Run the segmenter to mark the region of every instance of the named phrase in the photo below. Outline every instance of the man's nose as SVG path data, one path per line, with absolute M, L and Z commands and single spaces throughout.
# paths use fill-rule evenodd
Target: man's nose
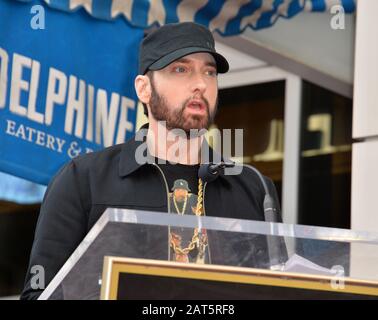
M 202 93 L 204 93 L 207 87 L 206 80 L 205 82 L 204 76 L 203 74 L 197 73 L 193 75 L 192 90 L 194 92 L 198 91 Z

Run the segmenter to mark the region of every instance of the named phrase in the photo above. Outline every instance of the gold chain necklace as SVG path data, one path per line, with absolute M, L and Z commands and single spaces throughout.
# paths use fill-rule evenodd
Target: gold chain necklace
M 173 202 L 175 207 L 178 214 L 183 215 L 185 211 L 187 203 L 188 197 L 188 193 L 185 197 L 185 199 L 182 210 L 180 213 L 175 197 L 173 193 Z
M 199 232 L 198 228 L 195 228 L 194 231 L 193 236 L 190 243 L 189 244 L 186 248 L 181 248 L 181 246 L 177 246 L 175 242 L 171 232 L 170 233 L 170 245 L 176 254 L 185 255 L 186 255 L 192 250 L 197 247 L 198 247 L 199 249 L 201 244 L 205 246 L 207 245 L 205 244 L 200 242 L 199 233 Z M 201 179 L 199 179 L 198 182 L 198 189 L 197 204 L 195 214 L 197 216 L 201 216 L 202 214 L 203 191 L 203 184 Z M 204 248 L 201 249 L 204 250 Z

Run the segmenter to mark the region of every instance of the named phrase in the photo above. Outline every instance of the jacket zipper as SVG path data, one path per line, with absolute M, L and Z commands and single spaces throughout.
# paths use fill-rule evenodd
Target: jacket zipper
M 158 170 L 162 176 L 165 184 L 167 199 L 167 203 L 168 213 L 171 213 L 169 197 L 169 189 L 167 181 L 163 171 L 162 170 L 156 163 L 152 163 Z M 170 233 L 170 226 L 168 226 L 168 261 L 172 260 L 171 259 L 170 254 L 170 243 L 169 239 Z

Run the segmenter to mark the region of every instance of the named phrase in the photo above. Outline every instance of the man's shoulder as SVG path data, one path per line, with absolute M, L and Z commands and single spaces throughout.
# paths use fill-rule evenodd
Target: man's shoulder
M 96 151 L 81 155 L 71 160 L 76 166 L 85 167 L 90 167 L 97 164 L 104 163 L 108 163 L 118 159 L 122 151 L 125 147 L 127 143 L 123 143 L 112 146 Z
M 137 148 L 140 144 L 140 143 L 134 136 L 123 143 L 118 144 L 96 151 L 81 155 L 80 155 L 72 160 L 75 164 L 80 166 L 84 166 L 84 167 L 105 162 L 107 163 L 115 161 L 119 161 L 120 157 L 127 157 L 128 160 L 135 157 L 135 152 Z
M 257 170 L 252 169 L 250 165 L 242 165 L 242 170 L 236 174 L 224 175 L 224 176 L 230 183 L 234 183 L 241 184 L 246 186 L 246 188 L 250 189 L 264 193 L 264 187 L 262 179 L 263 179 L 268 186 L 272 184 L 272 180 L 268 177 L 260 173 L 260 177 L 259 174 L 255 171 Z
M 124 143 L 102 149 L 102 150 L 92 152 L 77 156 L 67 163 L 61 167 L 57 173 L 54 176 L 49 185 L 56 183 L 56 181 L 59 181 L 68 177 L 72 177 L 76 176 L 79 180 L 83 179 L 83 183 L 90 176 L 100 176 L 104 174 L 108 174 L 116 168 L 118 168 L 119 161 L 121 152 L 124 147 L 125 143 Z

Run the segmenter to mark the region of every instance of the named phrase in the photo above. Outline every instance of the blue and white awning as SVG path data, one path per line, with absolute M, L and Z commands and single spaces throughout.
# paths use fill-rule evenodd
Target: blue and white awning
M 351 13 L 355 11 L 355 0 L 177 0 L 173 1 L 155 0 L 44 0 L 51 8 L 67 11 L 75 11 L 83 7 L 92 17 L 105 20 L 112 20 L 122 16 L 134 27 L 147 28 L 155 24 L 163 25 L 163 24 L 186 21 L 193 21 L 205 25 L 210 29 L 224 35 L 235 35 L 243 32 L 246 28 L 250 27 L 256 30 L 272 26 L 279 17 L 290 18 L 302 11 L 319 12 L 329 11 L 332 7 L 337 5 L 343 7 L 345 13 Z M 31 0 L 18 0 L 22 1 L 33 1 Z
M 51 8 L 41 1 L 26 2 L 0 0 L 0 171 L 42 184 L 47 184 L 60 167 L 76 156 L 98 150 L 114 144 L 122 143 L 134 135 L 136 123 L 136 108 L 138 100 L 134 88 L 134 80 L 138 72 L 138 49 L 144 33 L 142 28 L 136 28 L 125 23 L 124 19 L 117 19 L 112 22 L 91 18 L 82 10 L 70 15 Z M 11 192 L 0 189 L 0 198 L 17 200 Z M 0 184 L 8 178 L 0 175 Z

